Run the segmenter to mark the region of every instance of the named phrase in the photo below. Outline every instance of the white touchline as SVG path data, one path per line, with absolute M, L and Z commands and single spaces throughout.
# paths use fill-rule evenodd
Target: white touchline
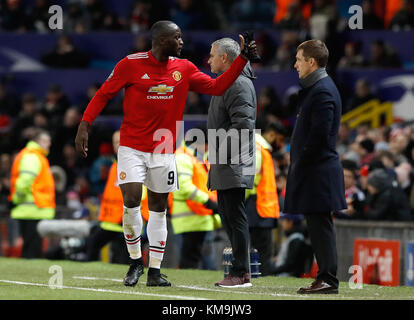
M 179 285 L 175 285 L 173 286 L 182 288 L 202 291 L 221 292 L 240 294 L 257 295 L 262 293 L 251 292 L 245 291 L 238 291 L 223 289 L 215 289 L 193 286 Z M 83 276 L 73 276 L 72 278 L 76 279 L 93 280 L 104 280 L 116 282 L 122 282 L 122 279 L 106 278 L 97 277 Z M 287 294 L 270 293 L 266 293 L 266 295 L 280 297 L 299 297 L 299 295 Z M 312 298 L 309 296 L 301 296 L 302 300 L 304 298 Z
M 178 285 L 174 285 L 175 287 L 179 287 L 183 288 L 196 290 L 203 291 L 222 292 L 240 294 L 257 295 L 262 293 L 251 292 L 245 291 L 236 291 L 225 289 L 226 288 L 220 289 L 216 289 L 194 286 Z M 276 293 L 264 293 L 269 296 L 284 297 L 294 297 L 302 299 L 315 299 L 315 296 L 309 295 L 290 294 Z M 116 282 L 122 282 L 122 279 L 111 278 L 107 278 L 84 276 L 73 276 L 72 278 L 76 279 L 93 280 L 104 280 Z M 368 300 L 373 299 L 378 299 L 378 297 L 362 297 L 364 296 L 359 297 L 339 295 L 331 296 L 326 298 L 331 298 L 348 299 L 352 300 L 359 299 L 364 299 Z M 267 286 L 255 286 L 253 287 L 266 288 L 270 288 Z M 414 297 L 401 297 L 404 299 L 414 299 Z M 395 299 L 401 299 L 400 297 Z
M 157 297 L 177 299 L 192 300 L 212 300 L 210 299 L 187 296 L 171 295 L 157 294 L 153 294 L 144 292 L 132 291 L 125 291 L 113 290 L 94 288 L 77 287 L 69 286 L 64 286 L 63 284 L 62 289 L 70 289 L 88 291 L 100 292 L 109 293 L 115 293 L 131 295 L 135 295 L 152 296 Z M 0 282 L 10 283 L 14 284 L 23 285 L 29 285 L 34 286 L 49 287 L 49 285 L 47 284 L 33 283 L 18 281 L 6 280 L 0 279 Z

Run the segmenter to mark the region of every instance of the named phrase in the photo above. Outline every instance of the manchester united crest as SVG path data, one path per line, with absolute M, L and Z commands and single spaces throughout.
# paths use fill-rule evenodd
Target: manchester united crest
M 122 181 L 123 180 L 126 178 L 126 173 L 122 171 L 121 173 L 120 171 L 119 177 Z
M 172 74 L 173 79 L 177 81 L 180 81 L 182 77 L 181 73 L 178 71 L 174 71 Z

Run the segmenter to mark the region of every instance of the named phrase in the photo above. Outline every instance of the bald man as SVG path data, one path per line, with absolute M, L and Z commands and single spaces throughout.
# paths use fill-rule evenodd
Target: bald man
M 88 149 L 88 128 L 100 113 L 110 99 L 116 95 L 121 89 L 125 89 L 124 109 L 124 117 L 120 132 L 120 146 L 118 152 L 118 182 L 122 192 L 124 205 L 123 222 L 124 235 L 131 261 L 130 267 L 124 279 L 124 286 L 135 286 L 144 271 L 140 246 L 142 223 L 140 204 L 143 183 L 148 189 L 149 217 L 147 228 L 150 254 L 147 286 L 171 286 L 170 282 L 160 273 L 167 237 L 166 213 L 168 194 L 178 189 L 177 172 L 174 155 L 176 138 L 176 122 L 182 120 L 187 94 L 189 90 L 205 94 L 220 96 L 227 90 L 239 75 L 257 47 L 253 40 L 234 61 L 228 70 L 215 80 L 203 73 L 192 63 L 185 59 L 179 59 L 183 45 L 181 30 L 176 24 L 170 21 L 158 21 L 151 27 L 152 47 L 150 51 L 131 54 L 120 61 L 90 102 L 85 111 L 75 139 L 77 151 L 86 158 Z M 241 48 L 244 49 L 244 38 L 240 36 Z

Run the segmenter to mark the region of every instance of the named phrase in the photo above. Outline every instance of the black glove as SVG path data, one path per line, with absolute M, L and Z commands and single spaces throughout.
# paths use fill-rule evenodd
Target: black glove
M 213 213 L 218 213 L 218 207 L 217 202 L 213 201 L 209 199 L 210 200 L 206 200 L 208 201 L 204 203 L 204 207 L 213 211 Z
M 250 62 L 255 63 L 261 62 L 261 58 L 257 52 L 257 47 L 254 41 L 253 32 L 251 31 L 245 31 L 241 34 L 245 40 L 244 48 L 242 52 L 242 53 Z

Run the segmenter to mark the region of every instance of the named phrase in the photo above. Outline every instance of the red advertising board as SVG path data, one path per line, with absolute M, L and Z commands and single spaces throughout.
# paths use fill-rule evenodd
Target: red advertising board
M 354 265 L 358 265 L 362 268 L 363 274 L 363 283 L 368 284 L 375 284 L 387 286 L 399 286 L 400 282 L 400 242 L 396 240 L 364 239 L 358 238 L 354 240 L 354 259 L 353 261 Z

